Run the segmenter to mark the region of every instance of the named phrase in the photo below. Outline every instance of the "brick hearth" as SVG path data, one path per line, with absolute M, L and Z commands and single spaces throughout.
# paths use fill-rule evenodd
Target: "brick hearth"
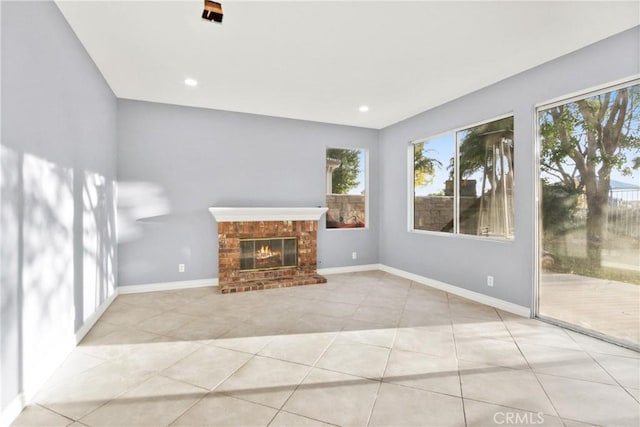
M 303 220 L 299 221 L 242 221 L 218 222 L 219 260 L 219 288 L 222 293 L 227 293 L 325 283 L 326 279 L 317 273 L 317 238 L 318 220 Z M 252 271 L 240 271 L 240 239 L 278 238 L 282 237 L 296 237 L 298 241 L 298 265 L 294 267 L 287 267 L 276 269 Z

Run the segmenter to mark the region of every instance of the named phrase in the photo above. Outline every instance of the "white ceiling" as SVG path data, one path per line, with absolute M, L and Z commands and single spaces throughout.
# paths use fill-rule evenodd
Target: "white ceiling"
M 223 1 L 224 23 L 218 24 L 201 19 L 203 1 L 79 1 L 57 0 L 58 6 L 118 97 L 375 128 L 381 128 L 640 24 L 640 2 L 584 1 L 559 2 L 489 1 L 383 1 L 321 1 L 269 2 Z M 196 88 L 186 87 L 183 82 L 187 76 L 200 82 Z M 358 111 L 359 105 L 369 105 L 367 114 Z

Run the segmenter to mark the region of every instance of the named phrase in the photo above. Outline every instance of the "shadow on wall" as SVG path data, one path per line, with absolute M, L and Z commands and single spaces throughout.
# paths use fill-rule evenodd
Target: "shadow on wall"
M 98 173 L 59 165 L 31 154 L 19 152 L 2 145 L 0 150 L 2 204 L 0 213 L 3 238 L 1 242 L 2 270 L 2 337 L 3 357 L 16 358 L 12 362 L 18 369 L 12 381 L 17 389 L 27 393 L 36 389 L 61 362 L 75 344 L 75 334 L 102 303 L 115 292 L 115 261 L 116 253 L 114 183 Z

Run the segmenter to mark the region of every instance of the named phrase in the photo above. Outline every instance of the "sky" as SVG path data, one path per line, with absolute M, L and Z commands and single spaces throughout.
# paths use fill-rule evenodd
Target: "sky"
M 363 149 L 361 149 L 358 156 L 360 168 L 359 166 L 359 172 L 357 176 L 357 180 L 359 183 L 359 185 L 349 190 L 348 194 L 354 195 L 358 195 L 362 194 L 365 189 L 366 179 L 366 151 Z

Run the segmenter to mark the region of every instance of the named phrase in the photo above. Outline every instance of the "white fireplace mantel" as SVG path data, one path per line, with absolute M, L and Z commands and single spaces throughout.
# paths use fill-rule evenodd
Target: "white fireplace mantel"
M 328 207 L 210 207 L 209 210 L 217 222 L 232 222 L 255 221 L 307 221 L 309 220 L 318 221 L 323 213 L 327 211 Z

